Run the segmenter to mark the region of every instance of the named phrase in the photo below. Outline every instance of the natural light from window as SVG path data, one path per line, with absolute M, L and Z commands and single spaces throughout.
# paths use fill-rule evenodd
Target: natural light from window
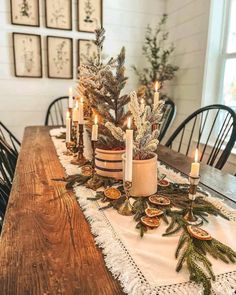
M 222 89 L 223 103 L 226 105 L 236 109 L 236 0 L 230 0 L 229 12 L 226 18 L 225 38 L 225 43 L 223 47 L 223 85 Z

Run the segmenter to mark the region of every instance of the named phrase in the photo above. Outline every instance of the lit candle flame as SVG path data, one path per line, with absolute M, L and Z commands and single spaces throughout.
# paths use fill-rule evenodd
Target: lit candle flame
M 130 129 L 131 127 L 131 117 L 129 117 L 127 123 L 127 128 Z
M 69 119 L 70 117 L 70 112 L 68 110 L 66 113 L 66 118 Z
M 157 92 L 159 88 L 159 83 L 160 82 L 156 81 L 155 86 L 155 92 Z
M 83 97 L 81 97 L 80 100 L 81 103 L 83 103 Z
M 95 126 L 98 122 L 98 118 L 97 115 L 95 115 L 94 120 L 94 121 Z
M 75 107 L 78 108 L 78 101 L 76 101 Z
M 72 87 L 69 87 L 69 95 L 73 96 L 71 95 L 73 95 L 73 91 Z
M 198 149 L 196 149 L 195 152 L 195 157 L 194 157 L 196 164 L 199 160 L 198 159 Z

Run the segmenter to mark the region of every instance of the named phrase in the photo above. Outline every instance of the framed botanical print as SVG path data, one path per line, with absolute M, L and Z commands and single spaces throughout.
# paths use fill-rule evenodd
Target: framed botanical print
M 51 36 L 47 36 L 47 51 L 48 73 L 48 77 L 50 78 L 65 79 L 72 79 L 73 77 L 73 43 L 72 38 L 61 37 Z
M 78 66 L 80 66 L 82 64 L 86 64 L 88 60 L 89 59 L 93 57 L 97 52 L 96 53 L 97 48 L 93 41 L 91 40 L 79 39 L 78 42 Z
M 103 15 L 102 9 L 103 5 L 102 0 L 77 0 L 78 2 L 78 31 L 85 32 L 93 32 L 98 28 L 102 27 L 102 17 L 103 19 L 102 13 Z
M 45 0 L 45 11 L 46 27 L 49 28 L 65 30 L 72 30 L 72 0 Z
M 14 63 L 15 77 L 21 77 L 42 78 L 42 56 L 41 37 L 40 35 L 21 33 L 13 33 L 13 45 Z
M 39 13 L 39 0 L 10 0 L 11 6 L 11 23 L 15 25 L 34 26 L 39 27 L 40 22 Z

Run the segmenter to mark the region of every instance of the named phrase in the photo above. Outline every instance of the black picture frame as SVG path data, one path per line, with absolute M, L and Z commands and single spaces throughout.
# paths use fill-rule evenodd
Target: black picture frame
M 31 78 L 41 78 L 43 77 L 43 73 L 42 56 L 42 45 L 41 36 L 37 34 L 21 33 L 17 32 L 13 32 L 12 34 L 13 50 L 14 69 L 14 73 L 16 77 Z M 17 72 L 17 64 L 18 62 L 16 52 L 16 43 L 15 36 L 18 36 L 16 35 L 29 36 L 37 37 L 39 41 L 39 54 L 40 52 L 39 59 L 39 69 L 40 67 L 39 75 L 22 75 Z
M 39 13 L 40 9 L 39 0 L 26 0 L 29 1 L 35 1 L 36 3 L 37 15 L 36 13 L 37 19 L 37 20 L 35 24 L 30 24 L 18 22 L 14 20 L 13 11 L 14 13 L 14 7 L 17 5 L 13 5 L 13 1 L 15 0 L 10 0 L 10 6 L 11 20 L 11 24 L 14 25 L 25 26 L 36 27 L 40 27 L 40 11 Z
M 68 0 L 69 2 L 70 7 L 69 10 L 70 13 L 69 20 L 70 25 L 69 28 L 64 28 L 56 26 L 49 25 L 48 20 L 48 6 L 47 6 L 49 1 L 52 1 L 50 0 L 45 0 L 45 24 L 46 28 L 61 30 L 71 31 L 72 29 L 72 0 Z M 57 0 L 56 1 L 57 3 Z
M 65 79 L 70 80 L 68 79 L 73 79 L 73 39 L 68 37 L 65 37 L 48 35 L 46 38 L 47 56 L 47 77 L 53 79 Z M 70 76 L 66 77 L 64 76 L 56 75 L 56 76 L 51 74 L 50 63 L 53 59 L 51 59 L 49 52 L 49 40 L 51 39 L 59 39 L 66 40 L 70 42 L 70 62 Z
M 94 33 L 94 30 L 98 27 L 103 27 L 103 0 L 89 0 L 92 1 L 99 1 L 100 3 L 100 15 L 99 26 L 96 26 L 94 29 L 90 30 L 86 30 L 80 27 L 80 17 L 81 19 L 80 12 L 80 3 L 85 0 L 77 0 L 77 29 L 79 32 Z

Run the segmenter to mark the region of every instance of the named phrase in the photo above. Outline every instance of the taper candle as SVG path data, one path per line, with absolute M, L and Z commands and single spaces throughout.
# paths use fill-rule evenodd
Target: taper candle
M 97 141 L 98 139 L 98 122 L 97 115 L 95 115 L 93 127 L 92 125 L 92 133 L 91 140 L 93 141 Z
M 71 140 L 71 122 L 70 113 L 68 110 L 66 113 L 66 141 L 68 144 Z
M 83 103 L 83 99 L 81 96 L 79 104 L 79 113 L 78 120 L 78 124 L 84 124 L 84 114 Z
M 198 178 L 199 176 L 200 167 L 200 163 L 198 161 L 198 149 L 196 149 L 195 154 L 195 160 L 191 165 L 191 169 L 190 176 L 194 178 Z
M 145 103 L 144 99 L 141 99 L 140 106 L 141 112 L 143 113 L 145 109 Z
M 154 101 L 154 105 L 156 106 L 159 102 L 159 90 L 158 92 L 159 88 L 159 83 L 160 82 L 156 81 L 155 86 Z
M 69 102 L 68 106 L 69 108 L 73 108 L 73 90 L 71 86 L 69 89 Z
M 75 107 L 73 109 L 73 114 L 72 118 L 74 122 L 78 122 L 79 116 L 78 101 L 76 101 Z
M 131 128 L 131 117 L 129 117 L 128 120 L 127 124 L 126 137 L 126 151 L 125 168 L 125 181 L 133 182 L 132 181 L 132 174 L 133 156 L 133 130 L 129 128 Z

